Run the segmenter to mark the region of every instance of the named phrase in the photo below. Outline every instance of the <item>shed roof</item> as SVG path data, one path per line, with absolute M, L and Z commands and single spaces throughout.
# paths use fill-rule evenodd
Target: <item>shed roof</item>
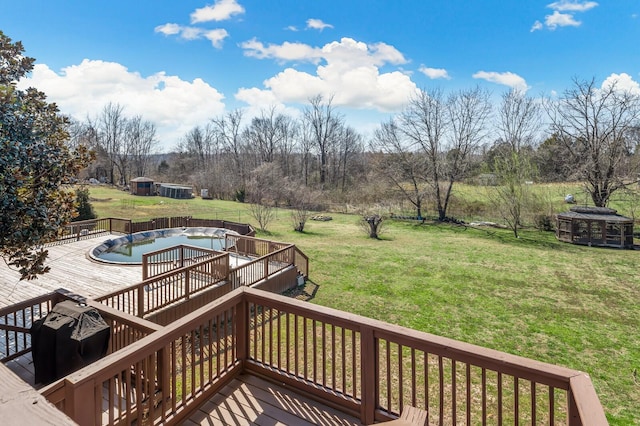
M 624 223 L 633 223 L 633 219 L 617 214 L 617 211 L 614 209 L 603 207 L 575 206 L 571 208 L 569 212 L 558 213 L 558 218 L 574 219 L 578 219 L 592 221 L 600 221 Z
M 166 188 L 181 189 L 187 190 L 191 190 L 194 188 L 191 186 L 187 186 L 178 184 L 168 183 L 162 183 L 161 182 L 160 187 Z
M 146 177 L 137 177 L 132 179 L 131 178 L 131 182 L 153 182 L 154 180 L 150 178 Z

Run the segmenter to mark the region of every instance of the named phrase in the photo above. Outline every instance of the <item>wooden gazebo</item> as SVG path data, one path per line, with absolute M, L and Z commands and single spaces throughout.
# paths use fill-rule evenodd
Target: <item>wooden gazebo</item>
M 616 210 L 603 207 L 576 206 L 571 208 L 569 212 L 559 213 L 557 217 L 556 236 L 558 240 L 582 245 L 624 248 L 633 248 L 633 219 L 617 214 Z

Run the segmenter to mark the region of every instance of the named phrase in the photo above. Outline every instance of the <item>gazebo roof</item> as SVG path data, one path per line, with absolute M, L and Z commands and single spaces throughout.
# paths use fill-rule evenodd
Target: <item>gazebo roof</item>
M 571 208 L 569 212 L 558 213 L 558 218 L 573 219 L 579 219 L 591 221 L 600 221 L 626 223 L 633 223 L 633 219 L 617 214 L 617 210 L 609 208 L 603 207 L 575 206 Z

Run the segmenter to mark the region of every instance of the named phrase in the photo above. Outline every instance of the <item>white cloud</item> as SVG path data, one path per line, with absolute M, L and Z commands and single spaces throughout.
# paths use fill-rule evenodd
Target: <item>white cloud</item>
M 132 72 L 122 65 L 118 63 L 84 59 L 80 64 L 63 68 L 61 72 L 57 73 L 44 64 L 36 64 L 30 77 L 20 81 L 19 86 L 23 88 L 32 86 L 46 93 L 49 100 L 57 103 L 62 113 L 72 116 L 79 120 L 97 116 L 107 103 L 112 102 L 124 106 L 126 115 L 142 115 L 143 119 L 156 123 L 158 138 L 164 149 L 172 148 L 185 133 L 196 125 L 200 125 L 212 117 L 224 112 L 223 95 L 201 79 L 187 81 L 161 72 L 145 77 L 136 72 Z
M 224 39 L 228 37 L 228 32 L 224 29 L 215 29 L 213 30 L 205 31 L 203 34 L 204 37 L 212 42 L 212 45 L 217 48 L 221 48 L 223 43 Z
M 528 87 L 524 78 L 514 73 L 508 72 L 498 73 L 500 72 L 495 72 L 477 71 L 472 77 L 476 79 L 482 79 L 490 82 L 507 86 L 514 89 L 526 91 Z
M 234 15 L 239 14 L 243 14 L 245 11 L 244 7 L 239 4 L 236 0 L 218 0 L 212 5 L 208 5 L 202 8 L 196 9 L 191 15 L 191 23 L 197 23 L 215 21 L 221 21 L 229 19 Z
M 154 31 L 158 33 L 161 33 L 165 35 L 175 35 L 180 33 L 181 29 L 180 25 L 173 23 L 166 23 L 168 24 L 161 25 L 156 27 Z
M 321 52 L 319 48 L 314 48 L 306 44 L 294 42 L 285 42 L 281 45 L 270 44 L 266 46 L 255 38 L 248 41 L 241 43 L 240 47 L 244 50 L 244 56 L 253 57 L 260 59 L 275 59 L 281 61 L 306 61 L 315 63 L 321 59 Z
M 598 3 L 594 1 L 585 1 L 585 2 L 565 0 L 561 0 L 548 4 L 547 7 L 557 11 L 584 12 L 596 7 Z
M 560 27 L 565 27 L 569 26 L 578 27 L 583 23 L 574 17 L 574 14 L 588 11 L 598 6 L 598 2 L 591 1 L 559 0 L 549 4 L 546 7 L 554 10 L 553 14 L 545 16 L 544 24 L 538 20 L 535 21 L 530 30 L 532 32 L 543 29 L 545 26 L 552 31 Z
M 242 44 L 246 55 L 262 59 L 273 59 L 281 61 L 306 61 L 317 65 L 314 74 L 291 68 L 287 68 L 264 82 L 264 88 L 242 88 L 236 94 L 236 98 L 254 106 L 267 100 L 269 105 L 275 102 L 306 102 L 309 97 L 319 94 L 326 96 L 333 96 L 335 105 L 384 111 L 394 110 L 405 104 L 408 97 L 415 92 L 416 88 L 410 77 L 399 71 L 381 72 L 380 67 L 388 65 L 399 65 L 407 62 L 402 53 L 390 45 L 380 43 L 369 45 L 347 37 L 319 48 L 299 43 L 286 43 L 266 46 L 254 39 Z
M 298 32 L 299 30 L 296 26 L 292 25 L 290 25 L 288 26 L 283 29 L 294 32 Z
M 322 20 L 318 19 L 309 19 L 305 22 L 307 23 L 307 28 L 310 29 L 316 29 L 321 31 L 325 29 L 326 28 L 333 28 L 333 25 L 325 23 Z
M 158 26 L 153 30 L 157 33 L 161 33 L 167 36 L 176 35 L 185 40 L 195 40 L 205 38 L 209 40 L 215 48 L 219 49 L 222 48 L 223 42 L 229 35 L 225 29 L 219 29 L 207 30 L 202 28 L 189 26 L 182 26 L 172 23 L 168 23 L 163 25 Z
M 602 82 L 602 88 L 609 87 L 615 84 L 616 89 L 623 91 L 630 92 L 640 96 L 640 84 L 632 79 L 634 78 L 626 73 L 617 74 L 613 73 Z
M 451 79 L 446 69 L 432 68 L 427 67 L 423 65 L 419 68 L 419 71 L 431 79 L 447 79 L 447 80 Z
M 554 11 L 553 15 L 547 15 L 545 18 L 545 25 L 551 30 L 555 30 L 557 27 L 574 26 L 576 27 L 581 25 L 581 21 L 578 21 L 574 19 L 573 15 L 564 13 L 560 13 L 559 11 Z

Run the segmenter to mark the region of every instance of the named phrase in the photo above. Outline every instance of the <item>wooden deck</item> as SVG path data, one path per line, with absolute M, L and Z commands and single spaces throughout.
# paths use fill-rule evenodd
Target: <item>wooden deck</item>
M 18 272 L 8 267 L 4 262 L 0 262 L 0 280 L 3 284 L 0 294 L 0 308 L 20 302 L 63 288 L 86 297 L 96 297 L 142 281 L 142 266 L 128 266 L 104 264 L 91 261 L 87 254 L 89 250 L 112 237 L 108 235 L 103 235 L 98 237 L 48 247 L 49 255 L 46 264 L 51 267 L 51 271 L 34 280 L 28 281 L 20 281 L 20 276 Z
M 249 425 L 271 426 L 278 425 L 303 425 L 346 426 L 362 425 L 359 420 L 318 402 L 300 395 L 293 390 L 249 374 L 242 374 L 219 392 L 212 398 L 196 409 L 184 425 L 232 425 L 236 426 Z M 34 369 L 31 352 L 4 365 L 23 381 L 37 390 L 43 386 L 40 384 L 34 384 Z
M 20 276 L 18 272 L 8 267 L 5 262 L 0 262 L 0 282 L 2 286 L 0 293 L 0 308 L 24 301 L 63 288 L 77 294 L 90 298 L 95 298 L 143 281 L 142 274 L 142 267 L 138 265 L 118 265 L 95 262 L 89 258 L 88 252 L 106 240 L 114 237 L 110 235 L 104 235 L 93 238 L 89 238 L 78 241 L 61 243 L 47 248 L 49 255 L 46 263 L 52 270 L 36 279 L 29 281 L 20 281 Z M 233 268 L 248 262 L 248 258 L 230 254 L 230 263 Z
M 350 425 L 361 425 L 358 419 L 349 416 L 341 412 L 300 395 L 291 390 L 248 374 L 244 374 L 223 389 L 215 396 L 203 404 L 183 425 L 235 425 L 239 426 L 252 425 L 270 426 L 275 425 L 322 425 L 327 426 Z

